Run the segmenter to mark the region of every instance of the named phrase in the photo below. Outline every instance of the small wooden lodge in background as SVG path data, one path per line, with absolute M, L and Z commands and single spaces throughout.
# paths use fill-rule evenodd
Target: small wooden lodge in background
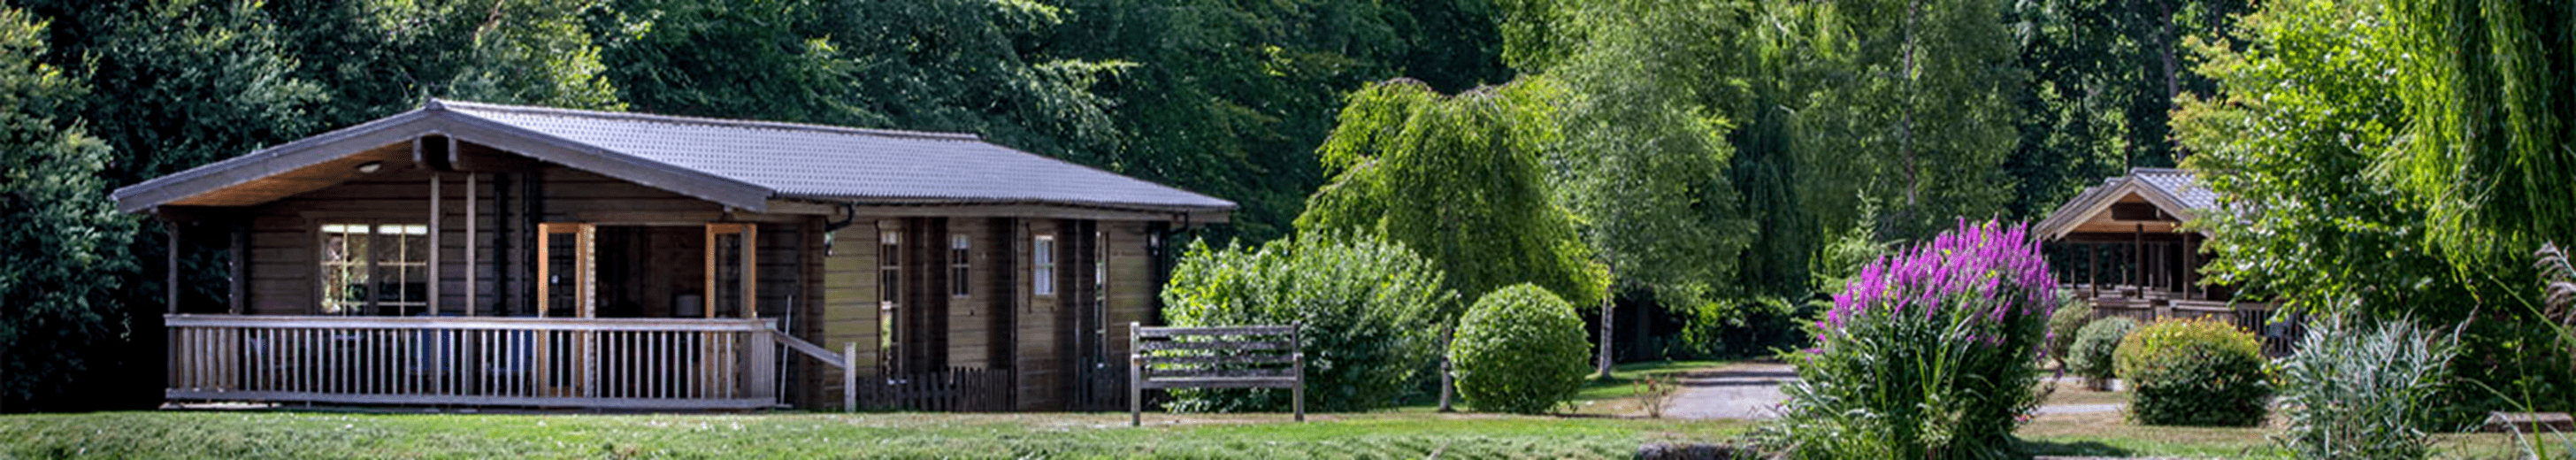
M 362 404 L 488 405 L 681 409 L 842 406 L 845 383 L 838 365 L 855 362 L 860 406 L 913 410 L 1114 410 L 1123 403 L 1129 322 L 1154 323 L 1165 238 L 1175 230 L 1225 222 L 1234 203 L 986 143 L 975 136 L 435 101 L 418 109 L 116 190 L 121 210 L 154 215 L 171 231 L 168 399 Z M 230 256 L 224 303 L 182 304 L 178 255 L 220 249 Z
M 2240 328 L 2265 335 L 2267 351 L 2286 351 L 2285 330 L 2265 324 L 2274 311 L 2268 302 L 2240 302 L 2231 287 L 2206 283 L 2198 272 L 2207 263 L 2204 232 L 2182 229 L 2182 224 L 2218 207 L 2217 196 L 2188 171 L 2164 168 L 2132 168 L 2127 175 L 2105 179 L 2101 185 L 2088 188 L 2032 227 L 2034 235 L 2045 240 L 2062 287 L 2095 304 L 2096 316 L 2131 316 L 2142 320 L 2174 316 L 2211 318 L 2232 322 Z

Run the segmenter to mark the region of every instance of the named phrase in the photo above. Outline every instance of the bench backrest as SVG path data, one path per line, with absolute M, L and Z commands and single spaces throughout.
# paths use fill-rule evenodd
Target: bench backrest
M 1143 327 L 1138 323 L 1131 323 L 1131 424 L 1141 424 L 1141 392 L 1146 389 L 1193 388 L 1292 388 L 1297 421 L 1303 421 L 1303 356 L 1297 345 L 1302 339 L 1299 324 L 1219 327 Z

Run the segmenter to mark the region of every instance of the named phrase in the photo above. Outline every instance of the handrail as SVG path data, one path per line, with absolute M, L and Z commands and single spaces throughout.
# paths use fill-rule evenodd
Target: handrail
M 844 412 L 854 412 L 858 405 L 857 401 L 858 387 L 857 342 L 846 343 L 842 353 L 835 354 L 822 347 L 806 341 L 774 328 L 763 328 L 773 337 L 776 342 L 788 348 L 808 355 L 843 370 L 842 384 L 844 396 Z
M 820 346 L 795 337 L 777 329 L 767 329 L 779 343 L 797 351 L 803 352 L 810 356 L 836 367 L 842 367 L 846 365 L 842 354 L 832 352 Z
M 518 317 L 393 316 L 218 315 L 165 314 L 165 325 L 169 327 L 240 327 L 312 329 L 371 328 L 396 329 L 475 329 L 520 330 L 731 332 L 745 332 L 769 329 L 770 319 L 680 319 L 658 318 L 542 318 Z

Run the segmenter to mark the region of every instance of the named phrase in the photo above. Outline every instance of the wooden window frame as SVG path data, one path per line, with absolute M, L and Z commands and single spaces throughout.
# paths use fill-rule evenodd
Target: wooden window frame
M 1057 248 L 1057 242 L 1054 234 L 1039 234 L 1032 237 L 1032 290 L 1032 295 L 1052 297 L 1057 294 L 1054 277 L 1057 263 L 1055 252 Z
M 383 305 L 374 275 L 386 266 L 376 255 L 376 245 L 386 236 L 395 236 L 394 241 L 400 241 L 403 235 L 420 235 L 426 239 L 431 230 L 426 223 L 416 220 L 389 218 L 330 218 L 311 221 L 307 227 L 312 231 L 315 251 L 313 255 L 315 274 L 312 285 L 316 290 L 314 308 L 322 314 L 333 315 L 372 316 L 371 311 Z M 364 266 L 358 270 L 366 287 L 365 297 L 354 306 L 334 303 L 329 284 L 333 262 L 328 259 L 330 237 L 334 234 L 351 234 L 347 232 L 332 232 L 332 227 L 360 226 L 367 241 L 364 254 L 350 254 L 359 259 L 354 262 L 338 262 L 344 266 L 353 263 Z M 393 262 L 396 267 L 407 266 L 418 268 L 426 283 L 436 283 L 436 274 L 431 262 L 434 256 L 413 261 L 397 255 L 403 261 Z M 416 310 L 427 311 L 436 305 L 435 299 L 425 298 L 416 301 L 395 301 L 399 316 L 408 316 Z M 405 228 L 417 226 L 420 233 L 384 234 L 386 227 Z M 408 283 L 397 282 L 398 289 Z M 431 247 L 429 251 L 433 253 L 439 248 Z
M 742 252 L 739 262 L 742 267 L 741 317 L 746 319 L 757 318 L 758 278 L 758 248 L 757 224 L 747 223 L 705 223 L 706 235 L 705 253 L 702 258 L 705 262 L 704 311 L 705 318 L 716 318 L 717 294 L 719 285 L 717 251 L 719 237 L 727 235 L 739 235 L 742 242 Z
M 971 255 L 971 236 L 960 233 L 951 234 L 949 251 L 950 293 L 954 298 L 966 298 L 972 296 L 971 281 L 972 260 Z

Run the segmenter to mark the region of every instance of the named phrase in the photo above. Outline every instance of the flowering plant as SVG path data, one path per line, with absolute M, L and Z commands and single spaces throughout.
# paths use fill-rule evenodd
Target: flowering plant
M 1963 220 L 1958 227 L 1927 242 L 1879 259 L 1863 268 L 1834 298 L 1834 306 L 1813 326 L 1817 347 L 1789 354 L 1803 379 L 1783 386 L 1789 396 L 1778 431 L 1794 440 L 1802 456 L 1830 458 L 1996 458 L 2013 456 L 2011 433 L 2039 399 L 2034 386 L 2048 318 L 2059 302 L 2038 242 L 2029 237 L 2025 226 L 1989 222 L 1973 225 Z

